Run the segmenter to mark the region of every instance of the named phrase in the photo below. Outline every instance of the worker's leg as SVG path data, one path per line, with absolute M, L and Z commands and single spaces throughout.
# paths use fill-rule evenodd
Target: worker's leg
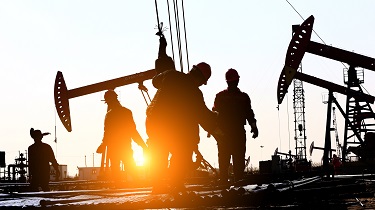
M 239 181 L 239 180 L 243 179 L 245 166 L 245 162 L 246 144 L 246 132 L 236 133 L 235 139 L 233 142 L 233 149 L 232 153 L 233 161 L 233 170 L 235 178 L 235 181 Z
M 43 191 L 50 191 L 49 184 L 49 177 L 45 180 L 43 180 L 42 184 L 41 182 L 41 187 Z
M 132 181 L 138 181 L 139 175 L 136 170 L 136 163 L 134 159 L 133 152 L 134 151 L 130 148 L 128 148 L 124 153 L 123 155 L 122 162 L 124 169 L 125 175 L 123 178 L 127 181 L 131 180 Z
M 122 177 L 121 176 L 121 151 L 118 147 L 112 146 L 108 146 L 107 150 L 107 154 L 109 159 L 110 167 L 110 179 L 114 181 L 120 181 Z
M 150 177 L 152 184 L 154 193 L 157 193 L 166 191 L 167 186 L 166 181 L 166 177 L 168 166 L 168 161 L 169 153 L 168 149 L 161 144 L 157 144 L 154 142 L 148 142 L 148 154 L 149 158 L 148 159 L 148 163 L 150 170 Z
M 37 177 L 33 177 L 31 181 L 30 180 L 30 184 L 29 187 L 30 191 L 39 191 L 40 181 Z
M 170 173 L 171 187 L 173 191 L 183 191 L 185 188 L 184 184 L 185 178 L 188 173 L 190 173 L 193 168 L 193 163 L 192 159 L 193 153 L 193 148 L 188 146 L 186 146 L 186 147 L 175 150 L 172 151 L 172 156 L 170 162 Z
M 228 146 L 228 144 L 224 142 L 218 142 L 218 152 L 219 170 L 220 182 L 226 183 L 228 180 L 228 176 L 229 178 L 228 172 L 230 161 L 230 152 Z

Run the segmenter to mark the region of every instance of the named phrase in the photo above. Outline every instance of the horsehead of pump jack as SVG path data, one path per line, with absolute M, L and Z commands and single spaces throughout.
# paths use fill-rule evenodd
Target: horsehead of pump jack
M 329 95 L 327 111 L 327 117 L 326 134 L 323 161 L 323 166 L 328 168 L 329 153 L 331 149 L 330 130 L 331 103 L 334 102 L 346 119 L 348 118 L 333 96 L 333 92 L 340 93 L 348 97 L 352 97 L 359 101 L 362 101 L 373 104 L 375 97 L 362 92 L 311 76 L 297 71 L 305 52 L 308 52 L 323 57 L 346 63 L 350 66 L 348 71 L 353 71 L 356 67 L 360 67 L 374 71 L 375 71 L 375 59 L 373 58 L 347 51 L 341 49 L 311 41 L 310 40 L 314 21 L 314 17 L 310 16 L 295 30 L 287 51 L 284 68 L 282 69 L 277 88 L 277 96 L 278 104 L 281 104 L 293 79 L 297 79 L 329 90 Z M 362 142 L 361 138 L 357 131 L 354 128 L 353 131 L 357 138 Z M 344 151 L 343 154 L 345 156 Z
M 93 93 L 102 91 L 134 83 L 138 83 L 141 90 L 145 90 L 143 85 L 143 81 L 151 79 L 155 76 L 157 70 L 153 69 L 141 72 L 114 79 L 101 82 L 77 88 L 69 90 L 67 88 L 62 72 L 58 71 L 56 76 L 54 88 L 54 97 L 56 110 L 61 121 L 64 126 L 68 132 L 72 132 L 72 125 L 71 121 L 69 103 L 69 99 L 90 94 Z
M 294 78 L 330 90 L 328 91 L 337 92 L 346 95 L 351 94 L 355 97 L 362 98 L 370 103 L 374 103 L 374 97 L 370 95 L 352 90 L 348 90 L 346 87 L 335 84 L 297 71 L 300 64 L 305 53 L 306 52 L 327 58 L 346 63 L 353 67 L 360 67 L 375 71 L 375 59 L 362 55 L 347 51 L 337 48 L 311 41 L 310 41 L 314 20 L 314 16 L 310 16 L 295 30 L 287 51 L 284 68 L 282 69 L 277 88 L 277 96 L 278 104 L 282 103 L 283 99 L 287 92 L 289 86 Z

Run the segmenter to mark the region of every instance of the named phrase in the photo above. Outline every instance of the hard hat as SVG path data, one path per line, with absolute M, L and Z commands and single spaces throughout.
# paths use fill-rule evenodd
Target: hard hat
M 211 69 L 210 65 L 204 62 L 200 62 L 202 63 L 197 64 L 195 67 L 199 69 L 203 76 L 204 76 L 205 82 L 204 84 L 207 84 L 207 82 L 211 75 Z
M 238 73 L 235 69 L 230 68 L 226 73 L 225 78 L 226 76 L 226 81 L 230 81 L 228 82 L 232 81 L 239 80 L 240 77 Z
M 109 101 L 117 100 L 117 96 L 118 96 L 116 92 L 114 90 L 110 89 L 111 90 L 107 90 L 104 95 L 104 100 L 102 100 L 106 102 Z
M 34 128 L 31 128 L 30 131 L 30 135 L 33 139 L 37 139 L 38 140 L 43 138 L 43 136 L 51 134 L 47 132 L 45 133 L 43 133 L 39 130 L 34 130 Z

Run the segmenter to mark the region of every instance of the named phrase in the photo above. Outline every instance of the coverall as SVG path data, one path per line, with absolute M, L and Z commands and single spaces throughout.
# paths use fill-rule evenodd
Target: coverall
M 172 180 L 172 185 L 177 186 L 183 185 L 183 179 L 187 173 L 193 168 L 192 159 L 193 152 L 198 148 L 198 144 L 200 140 L 199 135 L 199 124 L 206 130 L 213 131 L 216 127 L 216 115 L 208 109 L 204 101 L 203 95 L 198 86 L 192 80 L 189 74 L 185 74 L 175 70 L 169 70 L 156 75 L 153 79 L 153 84 L 158 90 L 149 106 L 147 110 L 147 132 L 152 142 L 154 137 L 157 145 L 163 145 L 158 147 L 164 148 L 173 154 L 170 161 L 170 173 Z M 151 149 L 152 143 L 148 143 Z
M 213 110 L 218 112 L 218 120 L 219 128 L 224 132 L 224 137 L 218 141 L 218 154 L 220 174 L 220 178 L 223 180 L 228 180 L 228 169 L 232 155 L 233 161 L 233 169 L 235 180 L 239 180 L 243 178 L 245 166 L 246 140 L 246 131 L 244 127 L 247 120 L 250 125 L 256 122 L 250 99 L 247 93 L 243 92 L 238 88 L 231 90 L 226 89 L 218 93 L 215 98 Z
M 109 110 L 106 114 L 104 124 L 104 129 L 103 144 L 107 146 L 107 156 L 110 161 L 110 165 L 111 171 L 115 179 L 121 179 L 120 173 L 121 169 L 120 164 L 122 162 L 127 172 L 132 172 L 135 166 L 135 162 L 133 156 L 133 152 L 131 143 L 133 139 L 136 143 L 144 148 L 146 148 L 145 144 L 142 139 L 136 128 L 136 124 L 135 124 L 131 110 L 124 107 L 119 103 L 116 102 Z
M 58 164 L 52 149 L 50 145 L 49 145 L 40 141 L 36 142 L 28 147 L 28 161 L 29 167 L 30 183 L 30 187 L 32 191 L 37 191 L 40 186 L 43 191 L 49 191 L 50 169 L 50 161 L 53 167 L 58 170 Z

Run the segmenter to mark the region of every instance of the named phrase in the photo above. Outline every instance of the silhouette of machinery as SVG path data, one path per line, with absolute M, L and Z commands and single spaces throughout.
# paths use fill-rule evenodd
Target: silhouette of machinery
M 144 94 L 145 91 L 148 95 L 147 88 L 143 84 L 144 81 L 151 79 L 156 75 L 156 69 L 151 69 L 149 70 L 114 79 L 85 86 L 69 90 L 67 88 L 62 72 L 58 71 L 56 76 L 54 90 L 55 107 L 59 117 L 62 123 L 68 132 L 72 132 L 72 126 L 70 113 L 69 100 L 76 97 L 87 95 L 93 93 L 110 89 L 114 89 L 117 87 L 126 85 L 134 83 L 138 83 L 138 87 L 142 92 L 143 96 L 147 104 L 147 100 Z M 196 151 L 196 154 L 201 157 L 199 158 L 200 164 L 208 170 L 216 172 L 212 166 L 203 158 L 199 151 Z M 102 155 L 101 168 L 107 166 L 105 159 L 105 151 Z
M 375 71 L 375 59 L 362 55 L 319 43 L 310 41 L 314 21 L 314 17 L 310 15 L 299 27 L 295 29 L 294 34 L 288 48 L 286 55 L 285 64 L 278 81 L 277 94 L 278 104 L 281 104 L 290 84 L 294 78 L 329 90 L 327 109 L 326 134 L 325 137 L 323 161 L 323 166 L 328 166 L 329 160 L 329 155 L 331 148 L 331 143 L 330 130 L 332 103 L 334 103 L 345 119 L 345 127 L 344 142 L 342 152 L 342 159 L 344 163 L 348 152 L 347 149 L 348 145 L 363 145 L 362 134 L 372 130 L 370 126 L 374 126 L 365 120 L 374 119 L 374 114 L 370 106 L 374 101 L 374 97 L 370 95 L 363 93 L 362 89 L 360 85 L 364 81 L 358 78 L 357 68 L 363 68 Z M 347 86 L 343 86 L 302 73 L 297 71 L 303 57 L 306 52 L 348 64 L 349 66 L 346 73 L 347 79 L 345 82 Z M 346 111 L 343 110 L 333 95 L 334 92 L 346 95 Z
M 310 156 L 311 156 L 313 152 L 314 149 L 322 150 L 326 149 L 322 147 L 318 147 L 314 145 L 314 141 L 312 141 L 312 144 L 311 142 L 309 150 Z M 329 155 L 331 158 L 331 153 L 336 151 L 336 149 L 331 149 L 330 151 L 330 155 Z
M 62 123 L 68 132 L 72 131 L 71 117 L 70 114 L 69 99 L 93 93 L 110 89 L 114 89 L 117 87 L 126 85 L 134 83 L 139 83 L 138 88 L 143 92 L 141 93 L 147 92 L 147 88 L 143 84 L 144 81 L 152 78 L 157 72 L 153 69 L 150 70 L 114 79 L 85 86 L 69 90 L 67 88 L 62 72 L 58 71 L 56 76 L 54 90 L 55 107 L 59 117 Z M 106 156 L 106 149 L 104 149 L 102 153 L 101 168 L 101 173 L 105 173 L 106 169 L 108 166 L 108 159 Z
M 20 153 L 18 158 L 15 158 L 15 164 L 9 164 L 8 167 L 8 179 L 13 181 L 26 182 L 26 177 L 28 165 L 26 163 L 27 159 L 25 158 L 23 153 Z
M 69 103 L 69 99 L 93 93 L 110 89 L 114 89 L 117 87 L 126 85 L 134 83 L 138 83 L 141 91 L 148 91 L 143 85 L 143 81 L 150 79 L 157 73 L 154 69 L 150 70 L 122 77 L 93 84 L 69 90 L 67 88 L 62 72 L 58 71 L 56 76 L 54 90 L 55 107 L 59 117 L 62 123 L 68 132 L 72 132 L 72 127 L 70 113 Z

